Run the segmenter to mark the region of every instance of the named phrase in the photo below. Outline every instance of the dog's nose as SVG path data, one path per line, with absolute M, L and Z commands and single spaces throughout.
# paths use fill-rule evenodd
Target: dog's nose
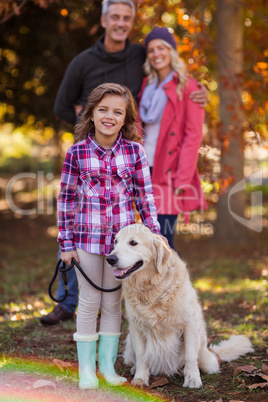
M 118 257 L 115 255 L 111 255 L 107 256 L 107 262 L 112 266 L 114 266 L 118 261 Z

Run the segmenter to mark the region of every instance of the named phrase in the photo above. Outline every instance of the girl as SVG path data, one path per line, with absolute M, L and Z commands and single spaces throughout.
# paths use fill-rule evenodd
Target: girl
M 135 213 L 133 209 L 133 199 L 144 224 L 154 232 L 159 234 L 159 228 L 152 190 L 149 166 L 142 146 L 135 141 L 141 140 L 136 129 L 136 112 L 134 100 L 129 90 L 121 85 L 105 83 L 92 91 L 81 119 L 75 130 L 76 140 L 74 145 L 68 150 L 63 167 L 60 193 L 58 199 L 58 216 L 59 234 L 58 239 L 62 248 L 61 259 L 70 266 L 72 257 L 76 259 L 93 282 L 102 288 L 112 288 L 118 284 L 105 257 L 111 252 L 115 234 L 123 227 L 135 222 Z M 79 367 L 79 387 L 85 389 L 98 387 L 98 380 L 96 374 L 96 342 L 99 338 L 98 357 L 98 369 L 107 381 L 113 384 L 117 384 L 127 381 L 115 373 L 114 366 L 117 354 L 121 317 L 121 290 L 110 293 L 99 292 L 92 287 L 76 268 L 79 290 L 79 297 L 77 317 L 77 332 L 73 335 L 77 344 Z M 99 333 L 96 332 L 97 316 L 100 307 L 101 313 Z
M 144 124 L 144 147 L 152 173 L 152 180 L 159 222 L 161 227 L 161 234 L 168 238 L 170 246 L 174 249 L 173 238 L 178 214 L 182 212 L 187 216 L 192 209 L 205 209 L 205 202 L 196 165 L 198 158 L 198 153 L 202 138 L 202 127 L 204 119 L 204 109 L 191 100 L 191 93 L 199 88 L 196 81 L 188 76 L 185 64 L 179 57 L 175 40 L 167 28 L 156 27 L 146 36 L 145 43 L 147 57 L 144 67 L 147 77 L 144 81 L 140 95 L 140 103 L 139 110 L 141 119 Z

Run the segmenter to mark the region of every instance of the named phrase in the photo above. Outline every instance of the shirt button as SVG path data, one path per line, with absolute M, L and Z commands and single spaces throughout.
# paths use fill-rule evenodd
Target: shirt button
M 112 168 L 109 166 L 107 166 L 107 169 L 110 170 Z
M 168 88 L 167 84 L 166 86 L 165 84 L 164 89 L 167 90 Z
M 173 136 L 176 134 L 173 132 L 171 132 L 170 135 Z

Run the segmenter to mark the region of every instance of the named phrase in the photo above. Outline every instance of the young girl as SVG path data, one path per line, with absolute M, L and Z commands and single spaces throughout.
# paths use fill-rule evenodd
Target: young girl
M 135 215 L 133 207 L 133 199 L 144 224 L 155 233 L 159 233 L 159 225 L 152 190 L 149 166 L 142 146 L 135 141 L 140 140 L 136 127 L 136 110 L 133 98 L 129 90 L 121 85 L 105 83 L 97 87 L 91 94 L 82 117 L 75 130 L 76 140 L 74 145 L 68 150 L 63 167 L 60 193 L 58 199 L 58 216 L 59 234 L 58 239 L 62 248 L 61 259 L 70 266 L 72 257 L 77 260 L 89 278 L 99 287 L 112 288 L 118 285 L 111 268 L 106 261 L 106 256 L 111 252 L 115 235 L 121 228 L 135 222 Z M 119 384 L 127 380 L 115 374 L 114 365 L 116 359 L 120 332 L 121 316 L 121 289 L 111 293 L 99 292 L 88 283 L 76 268 L 79 290 L 79 299 L 77 317 L 77 332 L 73 335 L 77 344 L 79 367 L 79 387 L 85 389 L 98 387 L 98 380 L 96 374 L 96 342 L 99 338 L 98 357 L 98 369 L 107 381 L 113 384 Z M 96 332 L 97 316 L 100 307 L 101 313 L 99 333 Z

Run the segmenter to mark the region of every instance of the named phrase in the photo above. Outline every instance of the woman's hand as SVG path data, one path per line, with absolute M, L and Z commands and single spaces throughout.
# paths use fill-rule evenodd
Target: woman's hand
M 71 266 L 72 260 L 73 257 L 79 264 L 79 258 L 76 250 L 71 250 L 73 251 L 61 252 L 60 259 L 64 262 L 69 266 Z
M 198 82 L 198 85 L 200 89 L 198 91 L 194 91 L 190 94 L 190 98 L 191 98 L 193 102 L 198 103 L 200 107 L 205 108 L 208 102 L 208 92 L 205 86 L 200 82 Z
M 174 193 L 176 196 L 180 195 L 186 192 L 185 191 L 185 190 L 181 188 L 175 188 Z

